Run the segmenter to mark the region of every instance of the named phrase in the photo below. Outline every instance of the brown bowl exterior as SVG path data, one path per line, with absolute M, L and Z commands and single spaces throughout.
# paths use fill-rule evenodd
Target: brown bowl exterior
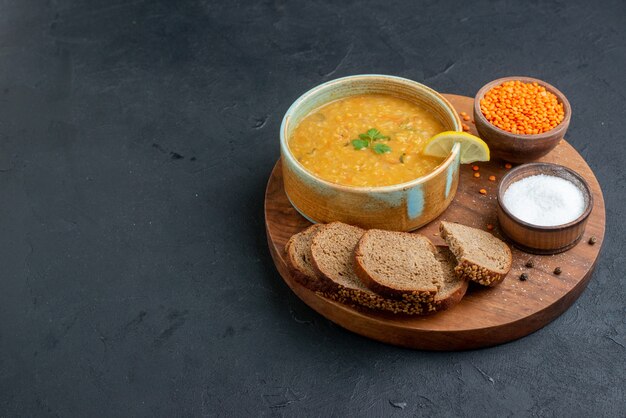
M 506 236 L 515 242 L 515 246 L 527 252 L 537 254 L 554 254 L 566 251 L 576 245 L 581 238 L 584 232 L 586 224 L 586 219 L 580 223 L 557 231 L 547 230 L 535 230 L 527 228 L 519 224 L 518 221 L 503 211 L 501 205 L 499 205 L 497 214 L 500 225 Z
M 568 250 L 578 243 L 584 232 L 588 217 L 593 207 L 593 198 L 589 187 L 585 180 L 577 173 L 563 166 L 547 163 L 532 163 L 519 166 L 509 172 L 501 181 L 498 188 L 498 197 L 497 216 L 502 230 L 507 237 L 514 241 L 515 245 L 525 251 L 537 254 L 555 254 Z M 552 227 L 531 225 L 512 215 L 502 203 L 504 194 L 511 184 L 523 178 L 538 174 L 543 174 L 561 177 L 574 183 L 583 193 L 586 204 L 585 210 L 579 218 L 569 223 Z
M 320 182 L 310 181 L 297 172 L 285 159 L 281 159 L 285 191 L 293 207 L 310 221 L 316 223 L 325 223 L 339 221 L 369 229 L 373 228 L 397 231 L 411 231 L 423 226 L 441 214 L 451 203 L 456 193 L 459 181 L 459 158 L 460 152 L 458 148 L 436 171 L 431 173 L 425 182 L 393 191 L 375 190 L 365 191 L 337 185 L 333 187 L 320 187 Z
M 492 155 L 511 162 L 522 163 L 535 160 L 545 155 L 555 148 L 558 143 L 564 136 L 568 128 L 571 118 L 571 107 L 565 95 L 556 88 L 545 82 L 534 78 L 518 76 L 497 79 L 483 86 L 476 95 L 474 101 L 474 119 L 479 136 L 488 144 Z M 562 122 L 550 131 L 541 134 L 531 135 L 513 134 L 495 126 L 488 121 L 480 110 L 480 101 L 490 89 L 505 82 L 517 80 L 527 83 L 536 82 L 550 92 L 555 94 L 564 107 L 564 118 Z

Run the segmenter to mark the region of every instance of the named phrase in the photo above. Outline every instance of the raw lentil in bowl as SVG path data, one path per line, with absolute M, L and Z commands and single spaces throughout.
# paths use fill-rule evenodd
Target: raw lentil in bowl
M 489 122 L 495 126 L 514 134 L 521 134 L 532 135 L 544 133 L 556 127 L 564 118 L 564 104 L 559 102 L 557 96 L 536 82 L 525 83 L 519 80 L 510 80 L 491 88 L 480 100 L 480 108 L 482 113 Z
M 545 155 L 555 148 L 566 133 L 571 117 L 571 106 L 563 93 L 546 82 L 528 77 L 514 76 L 494 80 L 482 87 L 476 95 L 474 102 L 474 120 L 479 136 L 488 144 L 493 156 L 512 162 L 523 163 L 535 160 Z

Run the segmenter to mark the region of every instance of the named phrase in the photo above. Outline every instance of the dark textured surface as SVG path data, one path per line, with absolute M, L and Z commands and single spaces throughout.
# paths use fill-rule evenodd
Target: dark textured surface
M 0 1 L 0 416 L 189 416 L 210 415 L 411 416 L 626 416 L 626 296 L 623 276 L 624 264 L 626 88 L 626 2 L 607 2 L 425 2 L 291 2 L 103 1 Z M 293 100 L 310 87 L 332 78 L 359 73 L 383 73 L 409 77 L 445 92 L 472 95 L 491 78 L 520 74 L 547 80 L 566 94 L 575 110 L 567 138 L 589 162 L 603 187 L 607 208 L 607 235 L 597 270 L 586 291 L 570 310 L 545 328 L 521 340 L 491 349 L 457 353 L 414 352 L 377 343 L 346 332 L 314 313 L 290 292 L 275 270 L 266 247 L 262 211 L 264 185 L 277 156 L 280 118 Z

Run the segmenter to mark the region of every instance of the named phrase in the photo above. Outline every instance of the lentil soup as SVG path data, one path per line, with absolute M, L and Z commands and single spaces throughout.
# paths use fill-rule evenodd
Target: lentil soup
M 404 183 L 422 176 L 434 170 L 444 159 L 422 155 L 422 150 L 431 137 L 445 129 L 436 117 L 427 110 L 416 104 L 394 96 L 381 94 L 363 94 L 340 99 L 318 108 L 304 118 L 294 130 L 288 142 L 291 153 L 306 169 L 318 177 L 331 182 L 354 187 L 385 186 Z

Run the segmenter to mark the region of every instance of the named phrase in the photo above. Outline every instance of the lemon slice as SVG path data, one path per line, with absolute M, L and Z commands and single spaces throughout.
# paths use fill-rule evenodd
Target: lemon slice
M 460 159 L 460 163 L 465 164 L 480 161 L 490 161 L 490 153 L 488 145 L 480 138 L 465 132 L 449 131 L 445 131 L 433 136 L 425 146 L 423 153 L 425 155 L 443 158 L 448 156 L 452 150 L 453 146 L 457 142 L 461 144 Z

